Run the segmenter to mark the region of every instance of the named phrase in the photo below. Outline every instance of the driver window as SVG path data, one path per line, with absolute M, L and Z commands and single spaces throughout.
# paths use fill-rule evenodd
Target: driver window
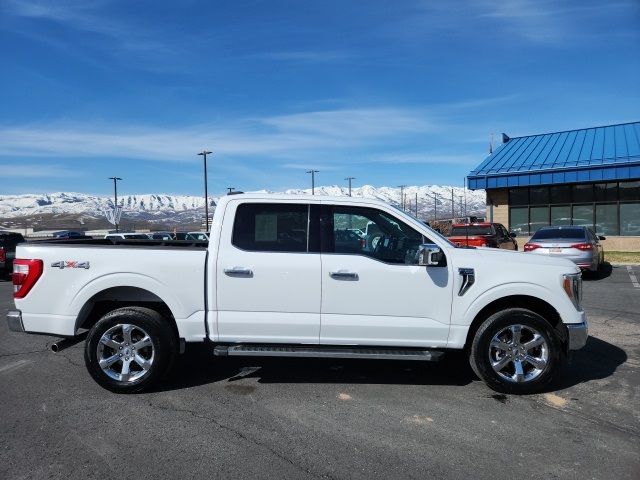
M 333 235 L 327 240 L 334 245 L 327 245 L 325 251 L 341 254 L 358 254 L 368 256 L 384 262 L 398 264 L 416 264 L 419 245 L 427 242 L 423 235 L 399 220 L 384 212 L 374 209 L 354 207 L 333 207 L 332 224 Z

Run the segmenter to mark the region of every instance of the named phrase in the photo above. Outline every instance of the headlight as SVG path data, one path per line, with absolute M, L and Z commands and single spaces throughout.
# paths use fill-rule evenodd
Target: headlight
M 577 310 L 581 310 L 582 290 L 582 277 L 581 273 L 577 273 L 573 274 L 563 274 L 563 288 L 565 292 L 571 300 Z

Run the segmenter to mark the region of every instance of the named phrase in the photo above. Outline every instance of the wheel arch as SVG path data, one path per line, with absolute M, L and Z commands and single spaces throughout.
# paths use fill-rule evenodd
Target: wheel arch
M 79 329 L 89 329 L 105 314 L 110 311 L 123 307 L 132 306 L 149 308 L 161 314 L 167 321 L 171 327 L 176 338 L 179 337 L 178 330 L 174 314 L 168 303 L 155 293 L 144 288 L 132 286 L 116 286 L 103 289 L 96 293 L 86 300 L 80 309 L 75 322 L 75 332 L 77 333 Z
M 482 308 L 475 316 L 469 328 L 464 346 L 465 350 L 469 348 L 478 329 L 483 322 L 492 315 L 500 311 L 512 308 L 522 308 L 530 310 L 538 314 L 553 326 L 557 332 L 562 342 L 566 344 L 566 330 L 560 316 L 559 312 L 549 303 L 537 297 L 526 295 L 509 295 L 492 301 Z

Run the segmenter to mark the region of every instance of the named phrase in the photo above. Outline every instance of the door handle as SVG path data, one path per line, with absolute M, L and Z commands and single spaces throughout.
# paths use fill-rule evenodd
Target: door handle
M 225 274 L 229 276 L 240 277 L 253 277 L 253 273 L 251 269 L 243 267 L 235 267 L 231 268 L 227 268 L 223 270 Z
M 332 279 L 333 278 L 339 280 L 346 280 L 357 281 L 359 278 L 358 274 L 354 272 L 350 272 L 345 270 L 338 270 L 340 271 L 328 272 Z

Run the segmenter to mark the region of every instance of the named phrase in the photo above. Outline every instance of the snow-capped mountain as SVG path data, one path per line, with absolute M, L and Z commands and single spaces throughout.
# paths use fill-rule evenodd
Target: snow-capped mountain
M 103 211 L 113 206 L 113 198 L 95 196 L 79 193 L 60 192 L 51 194 L 0 195 L 0 219 L 11 219 L 41 215 L 75 215 L 79 217 L 98 218 L 103 217 Z M 462 214 L 466 195 L 467 214 L 472 215 L 485 215 L 485 195 L 483 191 L 471 191 L 458 187 L 427 185 L 425 186 L 407 186 L 402 191 L 405 198 L 405 209 L 415 212 L 416 198 L 417 194 L 418 213 L 421 218 L 433 218 L 435 201 L 439 218 L 451 217 L 452 190 L 456 217 Z M 199 196 L 152 194 L 119 196 L 118 204 L 123 206 L 123 218 L 136 218 L 141 220 L 171 222 L 179 222 L 187 218 L 201 218 L 204 211 L 204 198 Z M 353 197 L 375 198 L 398 206 L 402 206 L 401 189 L 396 187 L 375 187 L 367 185 L 351 189 Z M 340 186 L 320 186 L 315 188 L 315 195 L 348 195 L 348 189 Z M 310 194 L 312 189 L 290 189 L 283 193 L 294 194 Z M 213 207 L 220 197 L 210 197 L 210 202 Z

